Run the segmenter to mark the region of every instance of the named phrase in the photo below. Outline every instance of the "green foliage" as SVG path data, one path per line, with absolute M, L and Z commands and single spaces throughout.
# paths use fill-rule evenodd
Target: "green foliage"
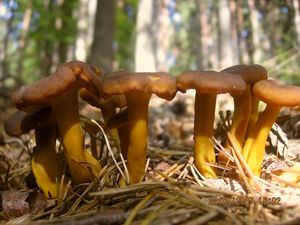
M 20 78 L 24 83 L 29 83 L 43 76 L 50 74 L 51 70 L 56 67 L 55 63 L 63 63 L 66 52 L 64 46 L 75 46 L 77 19 L 74 13 L 79 8 L 78 0 L 68 1 L 50 1 L 32 0 L 32 16 L 24 50 L 21 55 L 19 43 L 22 30 L 22 22 L 26 9 L 28 9 L 30 0 L 1 1 L 6 4 L 14 2 L 16 7 L 9 6 L 13 16 L 10 30 L 8 26 L 8 19 L 0 20 L 0 42 L 4 41 L 6 33 L 9 36 L 6 51 L 5 63 L 8 74 Z M 289 82 L 300 82 L 299 56 L 295 57 L 294 54 L 286 54 L 286 50 L 299 48 L 296 41 L 297 34 L 294 22 L 294 9 L 290 1 L 275 0 L 273 1 L 256 1 L 256 8 L 260 14 L 260 24 L 264 32 L 260 34 L 262 45 L 263 57 L 266 63 L 276 56 L 276 60 L 270 64 L 271 73 Z M 199 47 L 196 43 L 200 36 L 197 23 L 199 17 L 195 0 L 183 1 L 176 0 L 176 9 L 180 15 L 181 20 L 178 24 L 172 23 L 172 37 L 165 37 L 170 39 L 170 53 L 176 55 L 176 64 L 169 70 L 173 74 L 177 74 L 185 70 L 198 68 L 201 63 L 197 62 L 199 58 Z M 138 0 L 117 0 L 115 37 L 114 42 L 114 58 L 117 69 L 123 69 L 132 70 L 134 66 L 135 31 Z M 251 42 L 251 25 L 248 1 L 238 1 L 243 11 L 243 25 L 242 29 L 250 34 L 245 37 L 247 48 L 245 54 L 250 55 L 250 61 L 245 63 L 251 62 L 251 51 L 255 51 Z M 218 2 L 205 0 L 200 2 L 205 2 L 208 15 L 214 18 L 219 10 L 216 6 Z M 214 37 L 219 34 L 217 30 L 216 18 L 209 19 Z M 212 50 L 212 54 L 219 54 Z
M 25 83 L 30 83 L 38 79 L 42 76 L 49 75 L 53 60 L 52 57 L 55 52 L 59 50 L 60 46 L 73 44 L 76 38 L 76 17 L 72 16 L 73 12 L 78 6 L 78 1 L 63 1 L 63 5 L 58 1 L 46 1 L 32 0 L 32 4 L 27 0 L 19 0 L 15 2 L 16 6 L 12 20 L 13 20 L 11 32 L 9 34 L 9 40 L 6 59 L 8 66 L 9 74 L 17 77 Z M 24 49 L 20 48 L 19 43 L 23 31 L 22 28 L 22 23 L 26 10 L 31 10 L 30 26 L 26 36 Z

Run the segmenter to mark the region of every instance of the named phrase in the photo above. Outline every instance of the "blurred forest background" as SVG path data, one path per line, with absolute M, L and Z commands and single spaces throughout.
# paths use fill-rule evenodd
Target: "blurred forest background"
M 258 63 L 264 65 L 268 70 L 270 75 L 290 83 L 300 84 L 300 0 L 168 0 L 74 0 L 70 1 L 62 0 L 0 0 L 0 91 L 1 97 L 7 99 L 11 91 L 21 84 L 30 83 L 53 72 L 60 63 L 75 59 L 99 66 L 107 73 L 111 71 L 121 69 L 141 71 L 167 71 L 174 75 L 188 69 L 220 69 L 242 63 Z

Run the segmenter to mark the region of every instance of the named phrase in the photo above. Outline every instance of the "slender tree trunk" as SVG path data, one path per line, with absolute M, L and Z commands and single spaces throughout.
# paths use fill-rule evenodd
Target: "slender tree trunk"
M 293 0 L 293 5 L 295 10 L 295 14 L 294 18 L 296 31 L 297 37 L 298 50 L 299 48 L 300 50 L 300 1 L 298 0 Z
M 54 45 L 52 41 L 48 39 L 47 39 L 42 42 L 43 56 L 43 63 L 41 67 L 42 75 L 44 76 L 48 76 L 53 71 L 51 71 L 53 63 L 53 59 Z M 48 10 L 49 11 L 53 11 L 54 9 L 54 3 L 53 1 L 49 1 L 45 6 Z M 55 20 L 54 18 L 49 21 L 49 25 L 53 30 L 55 26 Z
M 111 72 L 113 68 L 113 44 L 115 28 L 115 20 L 116 4 L 116 0 L 98 0 L 96 16 L 93 42 L 92 44 L 90 53 L 88 57 L 88 63 L 98 66 L 103 70 L 105 74 Z
M 155 15 L 154 6 L 154 2 L 150 0 L 140 0 L 138 8 L 137 18 L 136 33 L 135 56 L 135 71 L 142 72 L 152 72 L 156 71 L 156 63 L 154 46 L 155 40 L 155 34 L 153 31 L 153 25 L 155 19 L 153 15 Z
M 220 41 L 220 68 L 224 68 L 233 65 L 233 60 L 234 56 L 233 51 L 233 44 L 231 38 L 230 29 L 231 31 L 230 18 L 230 11 L 229 4 L 228 0 L 219 0 L 218 2 L 219 6 L 218 11 L 219 12 L 220 36 L 221 40 Z
M 197 41 L 199 44 L 197 56 L 199 57 L 201 61 L 197 62 L 200 69 L 206 68 L 211 68 L 212 66 L 212 62 L 214 61 L 213 56 L 214 53 L 212 52 L 213 40 L 212 34 L 211 25 L 209 21 L 209 16 L 211 13 L 208 8 L 208 5 L 206 1 L 198 0 L 196 0 L 196 5 L 199 25 L 198 26 L 199 32 L 197 33 L 198 37 Z
M 238 54 L 238 58 L 239 64 L 243 64 L 244 62 L 244 57 L 243 50 L 244 52 L 242 36 L 243 22 L 243 9 L 241 1 L 238 0 L 236 5 L 237 7 L 236 9 L 237 13 L 236 11 L 237 20 L 236 18 L 237 24 L 237 42 Z
M 207 50 L 207 68 L 213 68 L 217 67 L 218 63 L 219 55 L 218 41 L 219 41 L 218 37 L 219 31 L 219 20 L 216 2 L 211 1 L 211 2 L 199 0 L 201 2 L 199 11 L 204 14 L 200 16 L 201 22 L 201 26 L 202 32 L 203 34 L 201 38 L 204 45 Z
M 216 46 L 217 52 L 217 64 L 214 65 L 218 67 L 218 68 L 222 68 L 222 62 L 221 64 L 222 56 L 222 35 L 221 26 L 219 8 L 219 2 L 214 2 L 214 11 L 215 15 L 214 16 L 216 19 L 214 27 L 215 27 L 215 31 L 214 32 L 216 36 L 216 42 L 214 42 L 218 45 Z
M 237 15 L 237 5 L 236 1 L 229 1 L 230 15 L 230 21 L 231 27 L 230 34 L 232 45 L 233 57 L 233 62 L 234 64 L 238 64 L 239 62 L 239 51 L 240 51 L 238 43 L 238 34 Z
M 259 23 L 259 13 L 256 8 L 255 4 L 255 0 L 248 0 L 249 9 L 251 26 L 252 35 L 253 59 L 254 63 L 259 63 L 262 59 L 262 53 L 260 37 L 260 33 L 262 33 L 262 31 L 261 27 Z
M 244 16 L 243 10 L 244 12 L 245 5 L 243 5 L 243 0 L 237 0 L 237 14 L 238 20 L 237 18 L 238 26 L 238 45 L 240 46 L 239 59 L 241 63 L 246 63 L 246 64 L 251 62 L 251 55 L 249 51 L 249 40 L 250 36 L 249 31 L 247 34 L 247 28 L 246 26 L 247 22 Z
M 202 10 L 202 4 L 204 4 L 205 3 L 198 0 L 195 0 L 196 6 L 196 15 L 199 17 L 195 20 L 192 16 L 192 23 L 194 20 L 194 24 L 195 32 L 191 33 L 195 36 L 193 41 L 195 46 L 192 46 L 192 47 L 196 52 L 196 61 L 197 69 L 201 69 L 205 67 L 204 56 L 205 55 L 204 50 L 204 45 L 202 39 L 202 38 L 204 35 L 203 31 L 204 29 L 203 25 L 201 22 L 202 17 L 205 17 L 205 15 Z
M 75 57 L 77 60 L 86 61 L 89 50 L 93 40 L 95 23 L 95 17 L 97 5 L 97 0 L 80 0 L 79 3 L 79 7 L 77 13 L 78 20 L 77 25 L 77 32 L 75 48 Z
M 0 52 L 0 79 L 2 79 L 7 76 L 9 76 L 8 66 L 7 57 L 7 52 L 9 44 L 10 37 L 13 30 L 13 27 L 12 27 L 14 19 L 15 13 L 13 12 L 11 17 L 7 20 L 6 26 L 6 30 L 5 35 L 1 41 L 0 43 L 4 43 L 1 45 Z
M 155 13 L 154 18 L 156 18 L 153 24 L 155 28 L 154 28 L 156 36 L 152 42 L 154 42 L 155 55 L 155 60 L 156 60 L 155 64 L 157 68 L 158 71 L 169 71 L 169 66 L 167 62 L 167 57 L 170 50 L 170 41 L 171 31 L 172 27 L 169 15 L 168 5 L 170 1 L 171 0 L 155 0 L 153 5 L 154 9 L 153 8 L 153 13 Z
M 32 11 L 32 0 L 29 0 L 28 3 L 27 7 L 25 11 L 22 23 L 22 27 L 21 34 L 19 41 L 18 56 L 18 62 L 17 67 L 16 74 L 22 74 L 23 65 L 23 61 L 24 53 L 27 43 L 27 36 L 31 19 Z

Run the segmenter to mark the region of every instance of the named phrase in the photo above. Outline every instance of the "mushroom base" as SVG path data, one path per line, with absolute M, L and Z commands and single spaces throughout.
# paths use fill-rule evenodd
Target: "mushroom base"
M 214 149 L 211 138 L 213 137 L 213 127 L 215 114 L 216 96 L 215 94 L 201 94 L 197 93 L 195 101 L 195 112 L 194 131 L 195 149 L 194 154 L 195 160 L 195 164 L 197 168 L 205 177 L 210 178 L 217 178 L 216 174 L 213 168 L 206 163 L 214 164 L 216 160 Z
M 234 97 L 234 112 L 231 127 L 229 132 L 235 137 L 240 146 L 243 146 L 244 138 L 246 133 L 247 127 L 250 117 L 250 115 L 252 107 L 252 101 L 251 96 L 250 87 L 248 84 L 247 89 L 243 95 Z
M 127 156 L 127 163 L 129 175 L 130 184 L 137 183 L 141 181 L 145 173 L 146 160 L 147 148 L 148 126 L 148 106 L 151 94 L 137 92 L 139 93 L 127 94 L 126 97 L 128 108 L 128 122 L 127 126 L 129 134 L 129 140 Z
M 263 160 L 265 151 L 265 147 L 268 136 L 273 124 L 276 120 L 278 114 L 281 108 L 277 106 L 267 105 L 265 109 L 259 117 L 257 121 L 250 132 L 248 137 L 245 143 L 242 153 L 249 167 L 254 174 L 254 175 L 259 176 L 261 171 L 261 167 Z
M 101 169 L 100 163 L 85 149 L 84 142 L 84 136 L 82 128 L 80 123 L 77 90 L 75 86 L 74 89 L 69 90 L 58 98 L 51 101 L 51 105 L 55 116 L 62 139 L 62 142 L 65 150 L 65 154 L 70 171 L 72 180 L 75 184 L 90 182 L 98 173 Z
M 36 148 L 33 155 L 31 163 L 33 173 L 36 179 L 36 182 L 47 198 L 57 198 L 61 194 L 59 190 L 64 190 L 65 186 L 65 182 L 61 185 L 61 180 L 63 173 L 63 165 L 55 149 L 56 135 L 56 124 L 51 124 L 45 127 L 35 129 L 36 144 Z

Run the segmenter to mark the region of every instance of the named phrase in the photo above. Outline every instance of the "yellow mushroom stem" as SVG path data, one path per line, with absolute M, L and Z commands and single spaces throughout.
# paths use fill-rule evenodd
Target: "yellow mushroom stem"
M 251 93 L 250 86 L 248 85 L 246 90 L 243 95 L 234 97 L 234 112 L 232 120 L 232 123 L 229 131 L 235 138 L 241 147 L 243 144 L 250 116 L 251 110 Z
M 128 122 L 127 129 L 128 127 L 129 140 L 127 156 L 127 163 L 129 175 L 130 184 L 134 184 L 140 182 L 144 175 L 145 171 L 147 148 L 148 126 L 148 106 L 151 95 L 152 94 L 146 93 L 139 92 L 141 93 L 135 93 L 127 94 L 126 98 L 128 106 Z
M 55 116 L 62 139 L 62 142 L 65 150 L 65 154 L 70 171 L 72 180 L 75 184 L 90 182 L 98 173 L 101 169 L 100 163 L 85 149 L 84 142 L 84 134 L 80 122 L 77 89 L 76 87 L 71 88 L 73 89 L 67 91 L 63 94 L 51 101 L 51 105 Z
M 194 149 L 195 164 L 197 168 L 205 177 L 210 178 L 217 178 L 216 174 L 213 168 L 206 163 L 215 163 L 216 159 L 214 149 L 211 138 L 213 137 L 213 127 L 215 115 L 216 94 L 204 94 L 196 93 L 195 104 L 195 114 L 194 127 L 194 131 L 195 151 Z
M 251 110 L 250 117 L 248 123 L 247 129 L 246 131 L 245 138 L 246 140 L 248 136 L 250 131 L 258 119 L 258 113 L 259 101 L 256 97 L 252 95 L 251 100 Z
M 253 126 L 245 143 L 242 153 L 244 158 L 245 158 L 248 165 L 252 172 L 257 176 L 259 176 L 261 171 L 261 166 L 263 161 L 265 150 L 266 141 L 273 124 L 276 120 L 278 114 L 281 108 L 281 107 L 272 104 L 268 104 L 263 112 L 262 112 L 254 126 Z
M 55 146 L 56 138 L 56 125 L 52 123 L 46 126 L 39 128 L 35 128 L 36 147 L 31 161 L 32 169 L 34 175 L 36 179 L 36 182 L 47 198 L 56 198 L 60 196 L 59 190 L 61 190 L 61 179 L 63 172 L 63 164 L 58 155 L 56 151 L 56 144 Z M 63 190 L 65 185 L 63 184 Z

